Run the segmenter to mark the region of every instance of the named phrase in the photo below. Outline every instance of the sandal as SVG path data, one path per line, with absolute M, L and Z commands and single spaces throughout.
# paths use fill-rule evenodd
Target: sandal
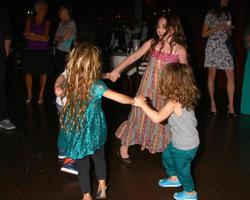
M 120 159 L 122 163 L 127 164 L 131 164 L 132 162 L 133 161 L 129 158 L 131 157 L 124 158 L 122 157 L 120 151 L 117 151 L 117 155 Z
M 32 100 L 32 97 L 28 97 L 25 101 L 26 104 L 30 104 Z
M 107 187 L 103 187 L 105 188 L 99 189 L 97 190 L 96 195 L 96 199 L 105 199 L 107 197 L 106 192 Z
M 40 103 L 40 105 L 44 103 L 43 97 L 39 97 L 39 98 L 37 102 L 39 105 Z

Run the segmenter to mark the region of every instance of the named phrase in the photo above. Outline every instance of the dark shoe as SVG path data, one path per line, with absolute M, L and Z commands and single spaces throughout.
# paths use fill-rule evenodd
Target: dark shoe
M 228 110 L 228 116 L 234 118 L 238 117 L 238 114 L 234 113 L 230 113 Z
M 227 112 L 229 117 L 234 118 L 238 116 L 235 112 L 231 113 L 233 112 L 230 112 L 229 107 L 228 105 L 228 109 Z
M 219 116 L 218 115 L 218 112 L 214 112 L 210 111 L 210 114 L 215 117 Z
M 97 191 L 96 195 L 96 199 L 105 199 L 107 197 L 106 192 L 107 187 L 106 187 L 102 189 Z
M 118 150 L 117 154 L 120 159 L 122 163 L 127 164 L 131 164 L 132 162 L 132 161 L 129 157 L 127 158 L 123 158 Z
M 72 174 L 77 175 L 78 175 L 78 172 L 75 167 L 75 161 L 72 159 L 66 158 L 61 168 L 61 171 Z

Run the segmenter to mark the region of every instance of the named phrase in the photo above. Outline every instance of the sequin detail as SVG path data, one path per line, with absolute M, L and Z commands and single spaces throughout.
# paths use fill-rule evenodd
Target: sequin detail
M 80 159 L 89 155 L 94 154 L 96 150 L 101 148 L 105 144 L 106 140 L 107 130 L 106 121 L 104 113 L 102 109 L 102 96 L 104 92 L 108 89 L 106 85 L 102 81 L 98 80 L 91 87 L 90 93 L 91 97 L 92 97 L 86 110 L 83 116 L 79 116 L 80 126 L 79 132 L 72 128 L 67 129 L 61 128 L 59 133 L 58 142 L 58 149 L 66 149 L 65 155 L 73 159 Z M 67 116 L 67 113 L 64 115 Z

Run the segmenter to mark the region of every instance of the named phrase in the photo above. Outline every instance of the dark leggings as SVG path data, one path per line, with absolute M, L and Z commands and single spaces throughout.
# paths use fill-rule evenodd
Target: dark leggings
M 81 189 L 81 190 L 83 194 L 92 192 L 91 191 L 90 176 L 89 172 L 90 170 L 90 157 L 92 158 L 93 162 L 94 162 L 96 175 L 98 180 L 106 180 L 106 165 L 104 153 L 104 147 L 100 148 L 102 149 L 97 150 L 95 154 L 90 156 L 85 157 L 81 159 L 77 159 L 76 162 L 76 167 L 78 171 L 78 176 Z

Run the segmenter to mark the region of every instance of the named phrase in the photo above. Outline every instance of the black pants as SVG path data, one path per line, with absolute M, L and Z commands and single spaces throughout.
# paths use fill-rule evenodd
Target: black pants
M 9 117 L 7 115 L 6 104 L 6 99 L 5 82 L 5 58 L 4 58 L 0 56 L 0 121 L 5 119 Z
M 61 51 L 57 49 L 56 50 L 55 60 L 56 76 L 58 76 L 64 71 L 66 63 L 66 58 L 68 54 L 68 52 Z
M 98 180 L 106 180 L 106 165 L 104 151 L 104 147 L 100 148 L 102 149 L 97 150 L 95 154 L 90 156 L 85 157 L 82 159 L 80 159 L 76 160 L 76 167 L 78 171 L 78 176 L 81 189 L 81 190 L 83 194 L 92 192 L 91 191 L 90 174 L 90 157 L 92 158 L 95 166 L 95 170 L 96 174 Z

